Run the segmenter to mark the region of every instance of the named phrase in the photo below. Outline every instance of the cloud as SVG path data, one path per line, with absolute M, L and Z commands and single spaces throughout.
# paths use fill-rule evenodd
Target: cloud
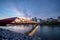
M 8 3 L 8 1 L 6 5 L 4 5 L 3 9 L 4 7 L 5 12 L 9 12 L 14 16 L 16 15 L 17 16 L 21 17 L 25 17 L 25 14 L 18 9 L 20 8 L 17 8 L 15 4 L 14 5 L 14 1 L 13 3 Z M 10 13 L 8 13 L 8 14 L 9 14 Z

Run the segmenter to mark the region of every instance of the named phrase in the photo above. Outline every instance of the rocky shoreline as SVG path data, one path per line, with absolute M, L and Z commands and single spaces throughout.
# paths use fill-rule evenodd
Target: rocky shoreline
M 30 36 L 24 34 L 18 33 L 8 30 L 0 28 L 0 40 L 35 40 L 35 38 L 34 37 L 30 37 Z

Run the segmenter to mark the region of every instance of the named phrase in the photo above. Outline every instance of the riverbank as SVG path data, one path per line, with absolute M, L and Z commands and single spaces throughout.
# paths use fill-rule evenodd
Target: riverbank
M 42 22 L 44 23 L 39 23 L 39 25 L 43 25 L 46 26 L 44 25 L 51 26 L 60 26 L 60 22 Z

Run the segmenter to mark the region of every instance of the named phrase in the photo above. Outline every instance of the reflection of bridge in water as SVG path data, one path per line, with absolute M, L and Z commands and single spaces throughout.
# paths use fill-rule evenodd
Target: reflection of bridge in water
M 21 18 L 15 17 L 11 18 L 9 18 L 0 20 L 0 26 L 5 26 L 18 25 L 26 25 L 26 24 L 30 25 L 34 25 L 35 26 L 31 29 L 33 30 L 31 30 L 25 34 L 29 34 L 27 35 L 31 36 L 35 33 L 38 28 L 37 23 L 38 25 L 38 23 L 34 21 Z

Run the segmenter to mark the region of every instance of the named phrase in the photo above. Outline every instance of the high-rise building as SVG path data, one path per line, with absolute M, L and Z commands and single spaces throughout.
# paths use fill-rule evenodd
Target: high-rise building
M 60 16 L 58 16 L 57 20 L 60 22 Z
M 42 22 L 42 19 L 38 18 L 37 17 L 37 21 L 38 23 Z
M 34 21 L 37 22 L 37 17 L 35 17 L 31 19 Z

